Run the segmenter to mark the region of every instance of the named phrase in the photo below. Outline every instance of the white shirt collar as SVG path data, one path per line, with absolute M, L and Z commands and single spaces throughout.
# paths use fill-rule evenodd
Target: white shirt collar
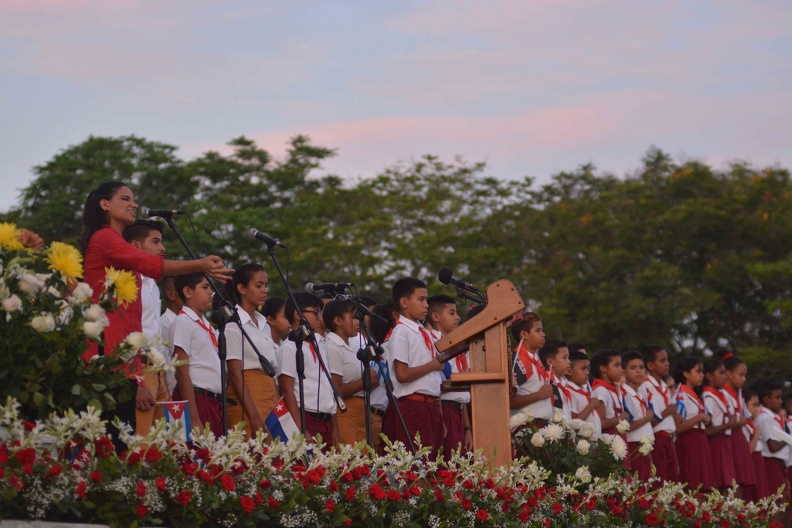
M 332 343 L 341 346 L 349 348 L 350 346 L 347 342 L 342 339 L 339 335 L 334 332 L 329 332 L 325 335 L 325 339 L 328 343 Z
M 622 387 L 625 392 L 631 396 L 636 397 L 638 397 L 637 391 L 630 386 L 629 384 L 623 382 Z
M 240 322 L 244 325 L 245 324 L 252 323 L 252 318 L 250 314 L 240 305 L 236 305 L 236 309 L 238 313 L 240 318 Z M 266 324 L 266 318 L 257 311 L 255 313 L 256 323 L 260 329 L 264 329 L 264 325 L 262 325 L 262 322 Z
M 420 329 L 421 327 L 419 323 L 410 319 L 403 315 L 400 315 L 398 322 L 404 325 L 411 330 L 417 333 L 420 333 Z
M 185 304 L 182 309 L 182 312 L 190 318 L 191 320 L 196 321 L 203 320 L 203 317 L 198 315 L 195 311 Z

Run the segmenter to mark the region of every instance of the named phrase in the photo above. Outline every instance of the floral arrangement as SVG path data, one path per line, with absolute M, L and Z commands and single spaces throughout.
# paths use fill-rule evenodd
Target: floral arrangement
M 54 411 L 69 408 L 84 409 L 90 404 L 96 409 L 110 410 L 133 397 L 133 387 L 127 380 L 129 365 L 136 363 L 138 357 L 156 354 L 154 347 L 142 342 L 138 336 L 130 336 L 114 356 L 100 356 L 87 363 L 80 358 L 89 340 L 100 342 L 103 329 L 108 325 L 106 312 L 136 299 L 138 294 L 135 277 L 131 272 L 108 269 L 105 290 L 96 304 L 92 302 L 93 292 L 89 284 L 77 281 L 83 274 L 82 257 L 79 251 L 69 244 L 54 242 L 42 249 L 27 248 L 22 244 L 20 231 L 12 224 L 0 222 L 0 336 L 0 398 L 13 395 L 22 406 L 24 415 L 30 418 L 45 417 Z M 156 357 L 146 363 L 161 364 L 160 358 Z
M 273 443 L 262 434 L 249 439 L 239 427 L 220 439 L 205 431 L 195 432 L 192 447 L 179 442 L 181 425 L 158 422 L 145 438 L 133 436 L 119 424 L 126 449 L 118 454 L 107 434 L 107 425 L 93 407 L 79 413 L 70 410 L 33 423 L 22 419 L 19 404 L 10 397 L 0 409 L 0 424 L 7 428 L 8 437 L 0 446 L 0 509 L 5 517 L 106 523 L 113 526 L 158 525 L 193 527 L 214 523 L 224 526 L 338 527 L 403 526 L 457 527 L 652 526 L 752 527 L 767 526 L 769 517 L 778 512 L 772 497 L 755 504 L 740 500 L 732 493 L 691 494 L 679 483 L 642 482 L 619 476 L 594 477 L 582 466 L 573 475 L 563 474 L 551 485 L 548 480 L 551 473 L 536 462 L 522 457 L 509 466 L 492 469 L 479 454 L 457 455 L 447 462 L 430 460 L 425 448 L 412 455 L 401 443 L 389 444 L 381 456 L 362 445 L 330 449 L 295 438 L 287 444 Z

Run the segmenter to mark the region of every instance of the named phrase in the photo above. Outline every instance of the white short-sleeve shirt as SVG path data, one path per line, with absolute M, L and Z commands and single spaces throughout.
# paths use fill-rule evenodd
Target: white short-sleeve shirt
M 571 393 L 570 406 L 571 413 L 581 413 L 589 404 L 591 400 L 591 387 L 587 384 L 582 387 L 567 379 L 566 384 Z M 592 438 L 596 440 L 601 436 L 602 429 L 599 415 L 596 410 L 592 410 L 584 420 L 592 425 L 593 431 Z
M 637 391 L 627 384 L 623 384 L 624 398 L 624 403 L 626 411 L 631 415 L 633 420 L 637 420 L 643 418 L 646 414 L 651 412 L 646 401 L 641 397 Z M 627 432 L 627 442 L 639 442 L 645 438 L 654 438 L 654 434 L 651 422 L 647 422 L 638 428 L 634 430 Z
M 672 398 L 671 391 L 663 380 L 659 380 L 653 376 L 649 374 L 646 380 L 639 388 L 638 394 L 649 404 L 657 419 L 662 420 L 652 428 L 657 432 L 665 432 L 673 434 L 676 430 L 676 426 L 673 414 L 661 419 L 662 414 L 670 405 L 675 405 L 674 399 Z
M 252 316 L 245 310 L 237 304 L 236 309 L 243 328 L 262 356 L 270 362 L 275 370 L 275 377 L 279 371 L 279 365 L 277 356 L 275 352 L 276 346 L 272 338 L 271 330 L 264 316 L 256 311 L 255 316 L 255 324 Z M 243 362 L 243 370 L 249 370 L 262 369 L 261 363 L 258 356 L 248 341 L 242 334 L 237 324 L 232 322 L 227 324 L 225 328 L 226 344 L 227 351 L 226 356 L 227 360 L 239 360 Z
M 306 412 L 336 414 L 336 404 L 328 377 L 322 369 L 318 360 L 313 354 L 318 352 L 312 348 L 309 342 L 302 342 L 302 353 L 304 360 L 304 386 L 305 408 Z M 297 352 L 295 342 L 288 340 L 284 340 L 279 351 L 280 355 L 281 375 L 285 375 L 294 379 L 294 395 L 299 405 L 299 383 L 296 364 L 296 356 Z M 327 367 L 328 357 L 324 339 L 320 339 L 317 334 L 318 351 Z
M 160 317 L 161 339 L 170 347 L 172 347 L 172 343 L 173 335 L 172 337 L 173 324 L 177 318 L 178 314 L 167 307 Z
M 221 364 L 216 345 L 212 341 L 211 334 L 212 332 L 217 340 L 217 335 L 206 318 L 197 314 L 189 306 L 184 306 L 173 325 L 173 345 L 183 349 L 189 358 L 189 370 L 191 380 L 194 386 L 218 394 L 222 393 L 220 372 Z
M 711 417 L 711 426 L 720 426 L 725 424 L 729 416 L 733 412 L 724 396 L 719 389 L 715 389 L 710 387 L 706 387 L 703 392 L 702 397 L 706 410 Z M 722 433 L 728 436 L 731 436 L 731 429 L 727 429 Z
M 380 359 L 381 368 L 372 362 L 372 368 L 377 374 L 377 384 L 372 390 L 370 396 L 370 404 L 372 408 L 383 412 L 387 409 L 388 401 L 387 390 L 385 384 L 384 375 L 390 379 L 390 374 L 387 361 L 384 357 Z M 366 344 L 364 336 L 361 333 L 356 336 L 350 338 L 350 342 L 356 345 L 358 349 L 363 348 Z
M 539 367 L 540 363 L 536 355 L 528 351 L 529 360 L 527 365 L 520 359 L 520 350 L 524 345 L 521 341 L 515 353 L 512 366 L 515 387 L 517 395 L 522 396 L 533 394 L 539 391 L 545 384 L 549 383 L 549 378 L 542 376 L 541 371 Z M 530 404 L 522 409 L 512 409 L 510 413 L 514 414 L 524 410 L 533 417 L 539 419 L 548 420 L 552 418 L 553 414 L 552 396 Z
M 470 404 L 470 391 L 448 391 L 441 394 L 441 400 L 464 404 Z M 458 356 L 448 361 L 451 375 L 461 372 L 459 364 L 462 360 Z M 443 334 L 439 331 L 432 328 L 427 328 L 433 342 L 437 342 L 442 338 Z M 467 352 L 461 355 L 467 357 Z M 451 379 L 444 376 L 444 379 Z
M 759 428 L 761 437 L 763 441 L 762 452 L 763 456 L 769 458 L 776 458 L 786 462 L 789 458 L 791 449 L 789 445 L 785 444 L 783 448 L 773 453 L 770 451 L 767 440 L 775 440 L 782 441 L 779 437 L 779 433 L 785 433 L 783 425 L 783 420 L 775 413 L 763 406 L 762 406 L 759 414 L 756 420 L 756 426 Z
M 159 288 L 155 280 L 147 276 L 141 275 L 141 289 L 140 293 L 141 301 L 141 321 L 143 334 L 150 340 L 155 341 L 160 341 L 162 332 L 160 316 L 161 312 L 161 302 Z
M 361 361 L 357 359 L 357 350 L 353 348 L 350 344 L 334 332 L 329 332 L 326 337 L 326 345 L 329 362 L 329 366 L 331 373 L 341 376 L 344 384 L 351 383 L 362 379 L 362 365 Z M 361 390 L 354 394 L 355 397 L 363 397 L 365 392 Z
M 592 397 L 603 402 L 604 414 L 605 419 L 612 419 L 622 412 L 623 406 L 621 397 L 617 392 L 622 390 L 617 386 L 610 384 L 606 385 L 598 382 L 598 380 L 595 380 L 592 391 Z
M 682 420 L 685 421 L 690 419 L 698 415 L 706 412 L 704 405 L 700 398 L 690 389 L 685 385 L 681 385 L 677 391 L 676 398 L 680 405 L 680 412 Z M 693 426 L 694 429 L 705 429 L 705 425 L 702 421 Z
M 416 322 L 411 320 L 401 315 L 384 347 L 390 371 L 394 372 L 393 366 L 395 361 L 399 361 L 410 367 L 414 367 L 426 364 L 432 360 L 436 352 L 428 332 Z M 432 371 L 413 381 L 405 383 L 400 382 L 394 374 L 392 378 L 395 398 L 401 398 L 415 393 L 436 397 L 441 396 L 441 387 L 443 376 L 442 371 Z M 425 332 L 430 342 L 428 346 L 421 331 Z

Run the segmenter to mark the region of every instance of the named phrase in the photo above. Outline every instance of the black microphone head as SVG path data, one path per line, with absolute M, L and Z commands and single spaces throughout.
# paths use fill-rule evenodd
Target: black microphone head
M 308 293 L 314 295 L 316 294 L 314 288 L 314 283 L 310 281 L 309 281 L 304 284 L 304 290 Z
M 150 208 L 143 206 L 141 207 L 140 208 L 140 214 L 142 218 L 148 218 L 151 216 L 150 213 Z
M 259 231 L 255 228 L 250 228 L 249 232 L 248 232 L 250 237 L 257 240 Z
M 449 284 L 452 278 L 453 274 L 451 270 L 447 268 L 442 268 L 438 273 L 438 279 L 441 283 L 445 284 Z

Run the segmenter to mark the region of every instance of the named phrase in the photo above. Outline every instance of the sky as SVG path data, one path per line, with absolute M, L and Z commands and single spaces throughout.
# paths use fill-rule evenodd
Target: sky
M 373 176 L 388 166 L 430 154 L 487 162 L 487 174 L 503 178 L 530 176 L 546 182 L 553 173 L 591 162 L 602 170 L 623 175 L 639 167 L 642 155 L 654 144 L 681 160 L 698 159 L 720 167 L 732 161 L 792 167 L 792 13 L 787 0 L 610 1 L 602 0 L 440 0 L 281 2 L 259 0 L 0 0 L 0 211 L 10 208 L 33 177 L 32 168 L 91 135 L 136 135 L 178 146 L 185 160 L 208 150 L 222 150 L 229 139 L 245 134 L 276 155 L 282 154 L 289 136 L 306 133 L 316 144 L 338 149 L 322 170 L 348 178 Z

